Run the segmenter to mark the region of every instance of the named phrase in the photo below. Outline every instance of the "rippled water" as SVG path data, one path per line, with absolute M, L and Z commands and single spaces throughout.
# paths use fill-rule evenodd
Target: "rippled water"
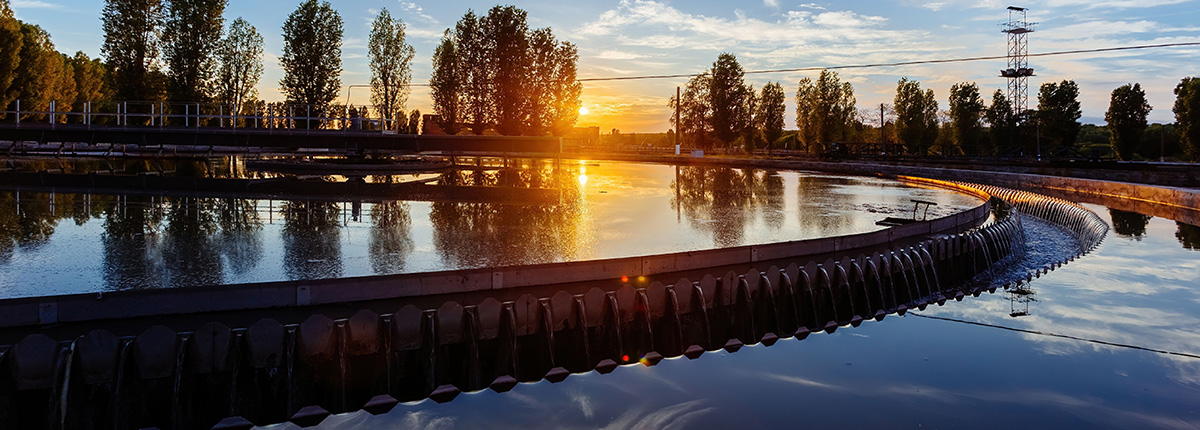
M 1117 228 L 1094 253 L 1031 282 L 1035 301 L 1028 303 L 1029 316 L 1010 317 L 1014 304 L 1001 292 L 874 322 L 801 341 L 783 340 L 771 347 L 749 346 L 736 353 L 709 353 L 697 360 L 669 359 L 654 367 L 625 366 L 608 375 L 573 375 L 557 385 L 545 381 L 520 385 L 505 395 L 487 391 L 462 395 L 446 405 L 428 401 L 398 407 L 380 418 L 361 412 L 328 418 L 321 428 L 795 428 L 1195 428 L 1200 425 L 1200 245 L 1200 228 L 1163 219 L 1088 205 Z M 1035 237 L 1031 253 L 1052 257 L 1060 236 L 1044 231 L 1045 238 Z
M 337 196 L 324 200 L 286 200 L 198 197 L 185 195 L 47 193 L 45 189 L 0 190 L 0 298 L 100 291 L 387 274 L 634 256 L 831 236 L 878 230 L 874 222 L 887 216 L 911 217 L 912 198 L 938 202 L 928 213 L 933 218 L 980 204 L 977 200 L 945 190 L 918 188 L 879 178 L 761 170 L 620 163 L 527 161 L 515 167 L 460 170 L 438 175 L 404 175 L 366 178 L 368 182 L 430 181 L 431 188 L 455 186 L 455 192 L 425 201 L 353 201 Z M 165 175 L 254 178 L 232 165 L 84 165 L 63 167 L 65 172 L 112 170 L 161 172 Z M 309 181 L 346 181 L 339 177 L 320 177 Z M 39 165 L 23 169 L 44 170 L 50 167 Z

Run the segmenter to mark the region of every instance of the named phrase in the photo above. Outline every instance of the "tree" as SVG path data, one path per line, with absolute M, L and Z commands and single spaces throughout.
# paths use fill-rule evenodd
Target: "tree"
M 422 118 L 421 114 L 419 110 L 414 109 L 410 114 L 407 120 L 407 127 L 410 134 L 421 134 L 421 128 Z
M 757 128 L 761 130 L 766 141 L 770 151 L 772 144 L 782 136 L 784 127 L 786 109 L 785 104 L 785 94 L 782 86 L 777 82 L 769 82 L 761 89 L 761 94 L 758 98 L 757 109 L 754 116 Z
M 578 51 L 574 44 L 556 40 L 550 28 L 529 31 L 526 11 L 510 6 L 492 7 L 486 16 L 480 17 L 470 10 L 457 22 L 452 34 L 448 29 L 434 54 L 434 71 L 431 83 L 435 107 L 442 119 L 443 130 L 456 131 L 458 122 L 466 122 L 473 133 L 482 135 L 489 126 L 503 135 L 566 135 L 577 120 L 582 86 L 576 80 Z
M 51 101 L 55 101 L 55 112 L 70 112 L 76 96 L 74 78 L 74 73 L 61 54 L 57 52 L 49 34 L 39 26 L 21 22 L 22 48 L 19 57 L 20 61 L 17 70 L 17 75 L 11 84 L 17 91 L 17 98 L 22 101 L 22 111 L 49 111 Z M 29 119 L 40 120 L 46 118 L 46 114 L 26 115 Z M 55 120 L 64 120 L 64 116 Z
M 577 79 L 577 64 L 579 56 L 577 48 L 574 44 L 567 42 L 560 42 L 554 50 L 553 63 L 553 79 L 551 83 L 549 110 L 549 127 L 552 135 L 561 137 L 570 132 L 578 119 L 581 105 L 580 97 L 582 90 L 582 85 Z
M 975 83 L 960 83 L 952 86 L 949 98 L 950 130 L 953 141 L 965 154 L 972 155 L 984 154 L 990 151 L 980 148 L 982 129 L 981 121 L 984 113 L 984 105 L 977 87 Z
M 221 42 L 221 35 L 224 25 L 223 13 L 228 0 L 169 0 L 167 4 L 165 24 L 163 30 L 163 57 L 168 69 L 168 94 L 172 100 L 186 102 L 207 102 L 211 97 L 213 92 L 211 83 L 216 65 L 214 59 L 214 53 Z
M 526 106 L 526 81 L 529 65 L 527 12 L 513 6 L 494 6 L 482 20 L 482 28 L 484 37 L 490 44 L 484 64 L 490 69 L 491 87 L 495 104 L 495 117 L 496 131 L 504 135 L 516 135 L 521 134 L 527 113 Z
M 253 106 L 257 96 L 257 85 L 263 73 L 264 68 L 262 60 L 263 52 L 263 38 L 256 28 L 240 17 L 232 22 L 226 35 L 218 46 L 215 55 L 218 64 L 214 86 L 215 97 L 219 102 L 230 106 L 232 115 L 244 115 L 250 113 L 249 107 Z
M 824 69 L 816 81 L 806 77 L 799 82 L 796 98 L 797 125 L 799 132 L 798 138 L 810 151 L 825 153 L 824 145 L 844 138 L 852 127 L 852 123 L 857 111 L 855 98 L 852 85 L 848 82 L 841 82 L 838 73 Z
M 1006 148 L 1013 145 L 1013 140 L 1016 134 L 1017 126 L 1017 122 L 1013 112 L 1013 108 L 1011 103 L 1005 96 L 1001 90 L 996 90 L 993 95 L 992 104 L 985 110 L 985 118 L 989 125 L 989 136 L 992 148 L 998 151 L 1002 148 Z
M 316 0 L 306 0 L 293 12 L 289 15 L 283 27 L 284 48 L 280 63 L 285 75 L 279 83 L 288 103 L 307 105 L 310 117 L 323 116 L 340 91 L 341 57 L 341 48 L 343 32 L 343 20 L 328 1 L 319 4 Z M 303 127 L 312 128 L 322 125 L 303 121 Z
M 926 156 L 929 148 L 937 141 L 939 127 L 937 118 L 938 106 L 932 90 L 921 91 L 919 82 L 911 81 L 904 77 L 898 83 L 897 92 L 894 102 L 897 119 L 896 124 L 896 132 L 898 139 L 905 147 L 908 152 Z
M 1065 80 L 1060 83 L 1045 83 L 1040 86 L 1038 98 L 1038 119 L 1042 135 L 1048 137 L 1051 142 L 1060 147 L 1074 147 L 1081 125 L 1078 121 L 1082 113 L 1078 98 L 1079 90 L 1077 84 L 1071 80 Z
M 455 26 L 455 36 L 459 69 L 459 77 L 464 85 L 462 106 L 464 115 L 463 120 L 468 123 L 472 132 L 477 135 L 482 135 L 493 115 L 495 108 L 491 85 L 492 69 L 488 64 L 490 40 L 484 35 L 481 19 L 471 10 L 466 13 Z
M 441 42 L 435 50 L 433 58 L 433 70 L 430 80 L 431 96 L 435 112 L 439 117 L 438 125 L 446 134 L 454 135 L 458 133 L 461 112 L 463 104 L 463 70 L 455 40 L 451 32 L 447 29 L 443 35 Z
M 102 54 L 109 66 L 116 99 L 129 101 L 156 101 L 162 99 L 164 83 L 157 63 L 163 14 L 161 0 L 107 0 L 101 16 L 105 38 L 102 47 Z
M 6 108 L 17 98 L 17 91 L 11 84 L 17 75 L 23 41 L 20 23 L 15 19 L 8 0 L 0 0 L 0 103 Z M 8 115 L 0 113 L 0 119 Z
M 675 117 L 671 117 L 671 123 L 680 134 L 680 143 L 696 148 L 711 149 L 712 143 L 711 106 L 707 103 L 710 86 L 710 76 L 707 72 L 690 78 L 679 97 L 671 97 L 669 105 L 673 110 L 678 109 L 680 113 L 678 124 Z
M 1110 101 L 1110 106 L 1105 116 L 1110 134 L 1110 143 L 1114 151 L 1121 160 L 1131 160 L 1135 151 L 1137 151 L 1141 141 L 1143 132 L 1147 127 L 1147 117 L 1152 108 L 1146 100 L 1145 93 L 1137 83 L 1131 85 L 1127 84 L 1113 90 Z
M 1178 84 L 1174 91 L 1177 98 L 1173 108 L 1180 137 L 1186 152 L 1192 160 L 1200 160 L 1200 78 L 1194 77 L 1186 77 Z
M 752 96 L 752 90 L 744 83 L 744 71 L 733 54 L 721 53 L 711 67 L 707 102 L 711 110 L 711 121 L 714 137 L 721 143 L 728 144 L 746 131 L 751 125 L 752 111 L 748 109 L 747 98 Z
M 372 74 L 371 83 L 371 99 L 381 115 L 388 123 L 385 128 L 396 131 L 405 118 L 397 118 L 397 114 L 405 109 L 410 90 L 411 72 L 411 63 L 415 54 L 413 48 L 407 43 L 405 33 L 405 24 L 401 19 L 392 17 L 384 7 L 373 22 L 368 44 L 368 55 Z
M 91 58 L 82 51 L 78 51 L 70 60 L 76 91 L 76 104 L 92 101 L 100 101 L 107 100 L 111 91 L 106 85 L 106 79 L 107 69 L 101 60 Z

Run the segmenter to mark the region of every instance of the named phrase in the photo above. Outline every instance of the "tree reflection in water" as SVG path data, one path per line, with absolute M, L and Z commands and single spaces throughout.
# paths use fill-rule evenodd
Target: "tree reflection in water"
M 1147 225 L 1152 217 L 1135 212 L 1126 211 L 1110 208 L 1109 210 L 1113 225 L 1114 232 L 1120 236 L 1131 237 L 1139 240 L 1146 235 Z
M 165 212 L 156 197 L 130 195 L 128 196 L 103 196 L 104 205 L 104 232 L 101 239 L 103 247 L 104 284 L 110 289 L 137 289 L 157 286 L 165 274 L 160 257 L 156 255 L 158 235 L 165 217 Z
M 341 245 L 341 211 L 337 203 L 329 202 L 315 202 L 289 201 L 283 204 L 284 226 L 282 232 L 282 238 L 284 253 L 284 270 L 288 279 L 316 279 L 342 276 Z
M 373 272 L 377 274 L 391 274 L 403 272 L 407 258 L 413 249 L 413 241 L 411 235 L 411 219 L 409 203 L 400 201 L 375 203 L 371 209 L 372 225 L 369 238 L 369 251 Z
M 242 199 L 225 198 L 215 200 L 215 205 L 217 221 L 221 228 L 221 233 L 217 238 L 218 248 L 224 257 L 224 263 L 234 274 L 243 275 L 253 270 L 262 257 L 263 249 L 261 234 L 263 223 L 257 209 L 258 201 Z
M 551 188 L 560 190 L 560 200 L 534 204 L 432 202 L 430 220 L 433 227 L 433 243 L 445 263 L 452 267 L 475 267 L 541 263 L 576 259 L 580 256 L 585 239 L 583 225 L 585 212 L 577 171 L 568 167 L 536 162 L 516 168 L 503 168 L 495 170 L 468 170 L 447 172 L 438 180 L 442 185 L 507 187 L 516 188 Z
M 1192 250 L 1200 250 L 1200 227 L 1176 221 L 1177 227 L 1176 237 L 1185 249 Z
M 776 230 L 782 227 L 784 203 L 783 194 L 783 181 L 777 172 L 751 169 L 733 169 L 721 167 L 693 166 L 680 166 L 675 182 L 670 185 L 680 191 L 671 200 L 672 209 L 681 210 L 686 216 L 691 227 L 712 234 L 715 247 L 729 247 L 743 244 L 745 228 L 761 212 L 767 227 Z

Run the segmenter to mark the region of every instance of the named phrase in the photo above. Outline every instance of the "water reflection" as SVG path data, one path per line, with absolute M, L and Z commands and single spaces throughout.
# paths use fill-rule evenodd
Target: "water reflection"
M 681 210 L 692 227 L 712 235 L 714 245 L 718 247 L 729 247 L 743 244 L 747 222 L 764 212 L 767 227 L 773 230 L 781 229 L 783 222 L 783 181 L 777 172 L 751 169 L 736 169 L 702 166 L 677 167 L 676 179 L 671 186 L 679 191 L 671 200 L 672 210 Z
M 1146 234 L 1146 228 L 1149 220 L 1153 217 L 1139 213 L 1109 208 L 1109 211 L 1115 233 L 1122 236 L 1132 237 L 1138 239 Z
M 341 234 L 341 222 L 343 214 L 338 204 L 330 202 L 290 201 L 283 204 L 284 226 L 282 232 L 284 270 L 288 280 L 342 277 Z
M 102 238 L 103 250 L 103 277 L 105 285 L 112 289 L 134 289 L 157 285 L 163 274 L 161 259 L 155 255 L 158 249 L 157 236 L 166 217 L 161 205 L 151 196 L 116 196 L 105 200 L 106 204 L 103 210 L 104 221 Z
M 542 263 L 578 259 L 586 239 L 582 226 L 586 212 L 577 171 L 546 164 L 536 164 L 520 169 L 450 171 L 441 176 L 440 183 L 444 185 L 558 189 L 561 193 L 559 201 L 554 204 L 533 204 L 435 202 L 431 204 L 429 218 L 433 228 L 433 244 L 445 264 L 454 267 L 476 267 Z
M 370 213 L 372 221 L 369 243 L 371 264 L 374 274 L 383 274 L 402 273 L 405 268 L 405 262 L 413 249 L 413 241 L 411 235 L 411 218 L 409 205 L 405 202 L 387 202 L 373 205 Z
M 1176 237 L 1186 250 L 1200 250 L 1200 227 L 1179 222 L 1176 222 L 1177 228 Z
M 874 222 L 883 215 L 865 209 L 866 204 L 900 206 L 911 197 L 940 201 L 947 212 L 978 204 L 974 199 L 942 190 L 911 189 L 893 181 L 754 169 L 534 160 L 509 161 L 505 166 L 470 167 L 433 174 L 369 176 L 363 180 L 384 183 L 414 182 L 404 190 L 421 197 L 414 201 L 393 201 L 385 194 L 362 201 L 297 201 L 167 194 L 139 188 L 123 194 L 56 193 L 48 188 L 0 191 L 0 289 L 8 297 L 131 289 L 386 274 L 621 257 L 803 239 L 876 230 Z M 66 162 L 64 168 L 158 171 L 192 175 L 237 176 L 243 171 L 239 160 L 217 159 L 164 164 L 151 160 Z M 321 189 L 325 181 L 348 181 L 341 177 L 326 177 L 297 182 L 299 189 Z M 28 169 L 55 170 L 58 162 L 44 161 Z

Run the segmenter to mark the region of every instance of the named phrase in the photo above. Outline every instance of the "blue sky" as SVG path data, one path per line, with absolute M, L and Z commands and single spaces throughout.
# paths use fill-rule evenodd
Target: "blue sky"
M 1005 54 L 1005 39 L 998 25 L 1007 19 L 1006 3 L 995 0 L 804 2 L 769 0 L 740 2 L 623 0 L 619 1 L 520 1 L 513 4 L 528 11 L 531 27 L 552 27 L 560 39 L 576 42 L 581 53 L 579 78 L 700 72 L 722 52 L 735 53 L 746 70 L 841 65 Z M 1012 4 L 1030 8 L 1030 20 L 1040 24 L 1030 38 L 1031 53 L 1140 44 L 1200 41 L 1200 0 L 1044 0 Z M 1153 107 L 1151 122 L 1172 122 L 1173 87 L 1182 77 L 1200 75 L 1200 48 L 1192 47 L 1038 58 L 1030 61 L 1039 75 L 1031 79 L 1031 96 L 1036 104 L 1036 87 L 1044 82 L 1074 79 L 1080 84 L 1085 121 L 1102 123 L 1111 90 L 1128 82 L 1141 82 Z M 482 12 L 497 3 L 472 1 L 333 0 L 333 4 L 345 20 L 343 85 L 370 83 L 365 50 L 370 21 L 383 6 L 408 23 L 408 36 L 416 51 L 414 82 L 427 82 L 430 72 L 430 57 L 442 31 L 454 24 L 469 7 Z M 631 132 L 665 131 L 668 127 L 667 100 L 685 79 L 586 83 L 582 98 L 589 112 L 578 123 Z M 844 70 L 839 74 L 854 84 L 860 109 L 891 102 L 897 80 L 905 75 L 934 90 L 941 109 L 946 109 L 948 89 L 954 82 L 975 81 L 989 100 L 992 90 L 1004 88 L 1004 80 L 996 76 L 1004 61 Z M 99 19 L 102 0 L 10 0 L 17 17 L 47 29 L 60 52 L 83 51 L 98 57 L 103 36 Z M 226 18 L 246 17 L 265 36 L 266 72 L 259 88 L 262 98 L 278 101 L 280 27 L 299 0 L 230 0 Z M 758 89 L 769 80 L 782 82 L 789 98 L 789 127 L 793 122 L 792 99 L 798 80 L 816 73 L 783 73 L 748 77 Z M 408 107 L 430 111 L 427 89 L 415 86 Z M 353 103 L 366 103 L 368 96 L 366 89 L 354 89 L 350 96 Z

